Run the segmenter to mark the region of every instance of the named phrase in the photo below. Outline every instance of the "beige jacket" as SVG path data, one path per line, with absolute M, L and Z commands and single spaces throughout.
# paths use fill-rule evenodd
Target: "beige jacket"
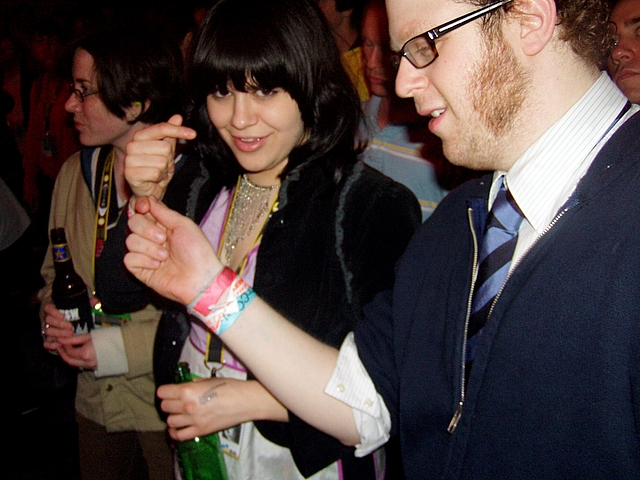
M 92 338 L 98 357 L 98 371 L 86 371 L 79 373 L 76 400 L 76 410 L 84 416 L 106 427 L 108 431 L 161 431 L 167 427 L 161 420 L 154 406 L 155 387 L 152 372 L 152 356 L 155 333 L 161 312 L 150 304 L 146 308 L 131 314 L 131 321 L 121 326 L 104 327 L 92 331 Z M 92 275 L 92 262 L 95 220 L 95 207 L 89 190 L 83 178 L 80 162 L 80 153 L 76 153 L 67 160 L 60 172 L 53 192 L 49 228 L 64 227 L 75 269 L 93 293 L 94 287 Z M 55 275 L 52 254 L 45 256 L 41 271 L 45 284 L 38 296 L 43 305 L 51 301 L 51 285 Z M 41 320 L 45 316 L 41 310 Z

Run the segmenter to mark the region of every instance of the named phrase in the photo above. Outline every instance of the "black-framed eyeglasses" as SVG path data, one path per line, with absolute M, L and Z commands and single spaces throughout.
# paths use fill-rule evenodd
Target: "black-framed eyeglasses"
M 491 12 L 512 1 L 513 0 L 500 0 L 497 2 L 486 6 L 454 19 L 410 39 L 405 43 L 399 52 L 393 52 L 392 57 L 392 64 L 396 70 L 399 66 L 400 62 L 403 56 L 416 68 L 424 68 L 434 61 L 438 56 L 435 40 L 445 34 L 477 19 Z
M 99 92 L 98 90 L 94 91 L 83 91 L 77 88 L 75 88 L 74 84 L 70 84 L 69 87 L 70 94 L 73 94 L 77 100 L 83 103 L 85 98 L 92 95 L 98 94 Z

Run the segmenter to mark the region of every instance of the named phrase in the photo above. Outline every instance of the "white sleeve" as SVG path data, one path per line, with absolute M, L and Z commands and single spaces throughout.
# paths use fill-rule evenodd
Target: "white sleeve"
M 129 369 L 128 362 L 121 329 L 119 326 L 110 326 L 108 327 L 96 328 L 91 331 L 92 340 L 96 354 L 98 366 L 94 373 L 97 378 L 107 376 L 122 375 L 128 373 Z
M 343 402 L 352 408 L 356 425 L 360 438 L 360 442 L 356 447 L 355 456 L 361 457 L 371 453 L 388 441 L 391 425 L 389 412 L 383 400 L 376 390 L 374 385 L 358 355 L 353 333 L 352 331 L 345 339 L 341 347 L 336 366 L 325 389 L 325 393 L 338 400 Z

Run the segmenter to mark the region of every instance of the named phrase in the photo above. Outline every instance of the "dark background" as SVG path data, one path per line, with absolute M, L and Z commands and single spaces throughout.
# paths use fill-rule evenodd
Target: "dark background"
M 47 237 L 46 212 L 41 212 L 39 219 L 32 215 L 32 224 L 24 235 L 12 246 L 0 252 L 0 320 L 3 327 L 2 360 L 5 370 L 1 391 L 6 397 L 3 404 L 8 406 L 8 422 L 3 422 L 5 445 L 0 478 L 11 480 L 77 480 L 77 445 L 74 416 L 75 372 L 58 358 L 46 352 L 42 346 L 37 291 L 44 285 L 38 271 L 45 255 L 49 254 Z M 208 1 L 190 0 L 159 1 L 125 0 L 116 2 L 101 0 L 78 1 L 66 0 L 0 0 L 0 40 L 8 36 L 20 43 L 26 57 L 34 26 L 39 21 L 63 22 L 68 33 L 64 39 L 70 43 L 86 28 L 90 29 L 102 23 L 133 19 L 141 24 L 156 21 L 163 22 L 168 35 L 174 35 L 178 43 L 193 25 L 195 8 L 208 5 Z M 6 172 L 6 151 L 0 151 L 0 176 Z M 29 57 L 25 59 L 27 68 L 31 68 Z M 62 65 L 63 70 L 67 68 L 70 76 L 70 65 Z M 21 192 L 14 192 L 19 199 Z

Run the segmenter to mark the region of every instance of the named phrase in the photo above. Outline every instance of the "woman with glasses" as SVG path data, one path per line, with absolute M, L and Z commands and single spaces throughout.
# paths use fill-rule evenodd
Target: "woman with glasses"
M 172 45 L 159 29 L 124 24 L 93 32 L 78 41 L 73 60 L 73 81 L 66 105 L 73 118 L 83 149 L 69 158 L 62 168 L 55 185 L 49 223 L 50 228 L 63 227 L 76 270 L 84 280 L 95 304 L 95 328 L 88 333 L 77 335 L 51 301 L 51 286 L 55 274 L 50 252 L 45 259 L 41 272 L 46 284 L 41 291 L 44 345 L 50 352 L 57 354 L 68 364 L 79 369 L 75 407 L 79 430 L 80 464 L 83 479 L 173 479 L 173 456 L 166 438 L 165 425 L 154 407 L 155 386 L 152 374 L 152 355 L 153 341 L 162 306 L 161 300 L 125 271 L 122 261 L 125 252 L 126 206 L 131 194 L 124 177 L 125 147 L 137 131 L 163 120 L 182 108 L 182 59 L 178 44 Z M 183 183 L 178 197 L 168 191 L 165 200 L 181 211 L 196 215 L 198 191 L 191 193 L 191 202 L 187 210 Z M 175 185 L 180 185 L 180 174 L 189 179 L 187 187 L 198 180 L 197 164 L 178 162 Z M 202 206 L 208 207 L 210 196 Z
M 221 0 L 210 10 L 200 31 L 189 76 L 193 109 L 183 128 L 178 117 L 139 133 L 127 148 L 126 177 L 137 195 L 162 195 L 152 179 L 169 176 L 172 153 L 164 161 L 161 153 L 178 138 L 192 139 L 193 154 L 208 161 L 218 193 L 200 226 L 224 264 L 254 287 L 273 307 L 320 340 L 337 347 L 362 315 L 362 308 L 376 293 L 392 284 L 393 267 L 421 218 L 417 201 L 408 189 L 357 161 L 354 139 L 360 117 L 359 99 L 343 68 L 326 21 L 314 0 Z M 357 459 L 353 449 L 311 427 L 282 406 L 203 325 L 180 308 L 164 312 L 156 339 L 156 376 L 161 407 L 168 415 L 169 434 L 179 441 L 218 431 L 230 479 L 297 479 L 380 478 L 385 475 L 381 452 Z M 178 360 L 188 362 L 193 372 L 207 380 L 175 385 L 171 372 Z

